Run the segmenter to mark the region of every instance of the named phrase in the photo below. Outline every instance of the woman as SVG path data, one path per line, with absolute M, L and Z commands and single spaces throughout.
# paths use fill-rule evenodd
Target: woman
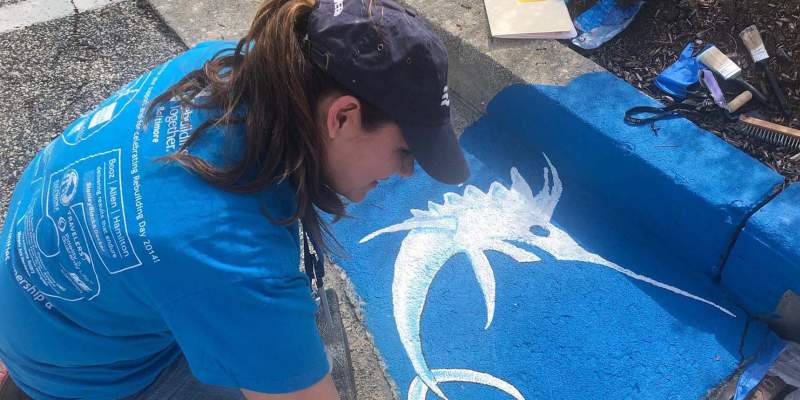
M 298 221 L 318 248 L 326 248 L 327 231 L 317 209 L 338 218 L 346 212 L 342 197 L 358 203 L 381 181 L 395 174 L 411 176 L 415 159 L 433 177 L 449 184 L 464 181 L 469 173 L 450 124 L 445 47 L 419 18 L 391 1 L 331 0 L 264 0 L 247 35 L 238 43 L 217 42 L 203 43 L 132 82 L 73 124 L 35 157 L 22 176 L 11 201 L 2 236 L 4 253 L 0 286 L 0 355 L 15 382 L 34 399 L 137 399 L 336 399 L 325 352 L 316 330 L 308 279 L 299 269 Z

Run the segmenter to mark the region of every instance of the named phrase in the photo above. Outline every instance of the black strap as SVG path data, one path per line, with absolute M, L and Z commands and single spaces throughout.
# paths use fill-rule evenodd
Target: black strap
M 324 256 L 319 248 L 305 230 L 303 230 L 304 267 L 306 275 L 309 278 L 309 282 L 316 282 L 316 288 L 320 290 L 323 286 L 323 279 L 325 274 L 324 267 Z
M 674 103 L 665 107 L 639 106 L 631 108 L 625 112 L 625 121 L 634 125 L 643 125 L 660 120 L 678 117 L 682 117 L 687 115 L 700 116 L 697 105 L 682 103 Z

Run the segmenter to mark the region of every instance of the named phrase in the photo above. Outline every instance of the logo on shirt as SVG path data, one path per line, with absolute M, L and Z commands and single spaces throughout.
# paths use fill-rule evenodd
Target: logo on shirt
M 60 182 L 60 202 L 62 206 L 68 206 L 71 202 L 75 195 L 77 191 L 78 185 L 78 179 L 79 177 L 77 171 L 71 168 L 67 173 L 65 173 Z
M 337 16 L 341 14 L 343 10 L 343 0 L 334 0 L 334 16 Z
M 446 84 L 443 89 L 443 94 L 441 100 L 441 106 L 450 106 L 448 91 L 448 87 Z

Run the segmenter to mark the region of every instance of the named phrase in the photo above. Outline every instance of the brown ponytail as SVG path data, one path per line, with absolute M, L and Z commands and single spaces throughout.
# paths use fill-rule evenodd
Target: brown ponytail
M 315 6 L 316 0 L 263 0 L 246 36 L 241 39 L 233 52 L 215 56 L 200 69 L 192 72 L 152 102 L 150 110 L 160 103 L 175 97 L 188 107 L 222 110 L 222 116 L 198 126 L 180 150 L 162 159 L 176 163 L 222 189 L 237 192 L 255 192 L 288 179 L 295 191 L 297 204 L 296 213 L 286 220 L 272 221 L 281 224 L 289 224 L 300 219 L 305 230 L 322 249 L 330 249 L 327 239 L 332 239 L 327 224 L 320 218 L 315 207 L 333 215 L 336 220 L 345 215 L 345 206 L 339 196 L 325 183 L 323 141 L 316 124 L 314 108 L 321 97 L 334 93 L 349 94 L 312 62 L 302 43 L 309 15 Z M 186 151 L 209 126 L 242 124 L 246 130 L 244 151 L 238 163 L 225 169 L 217 168 Z M 390 120 L 387 116 L 362 100 L 362 120 L 367 130 Z M 236 113 L 240 106 L 246 106 L 246 113 Z M 202 91 L 209 96 L 195 97 Z

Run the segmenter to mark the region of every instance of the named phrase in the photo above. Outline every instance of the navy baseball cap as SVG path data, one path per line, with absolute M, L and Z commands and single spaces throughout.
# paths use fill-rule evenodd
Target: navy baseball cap
M 456 184 L 466 180 L 470 173 L 450 120 L 450 105 L 447 84 L 447 54 L 444 45 L 425 22 L 413 12 L 389 0 L 318 0 L 317 7 L 310 13 L 305 41 L 314 62 L 345 88 L 379 108 L 397 122 L 416 160 L 431 177 L 445 183 Z

